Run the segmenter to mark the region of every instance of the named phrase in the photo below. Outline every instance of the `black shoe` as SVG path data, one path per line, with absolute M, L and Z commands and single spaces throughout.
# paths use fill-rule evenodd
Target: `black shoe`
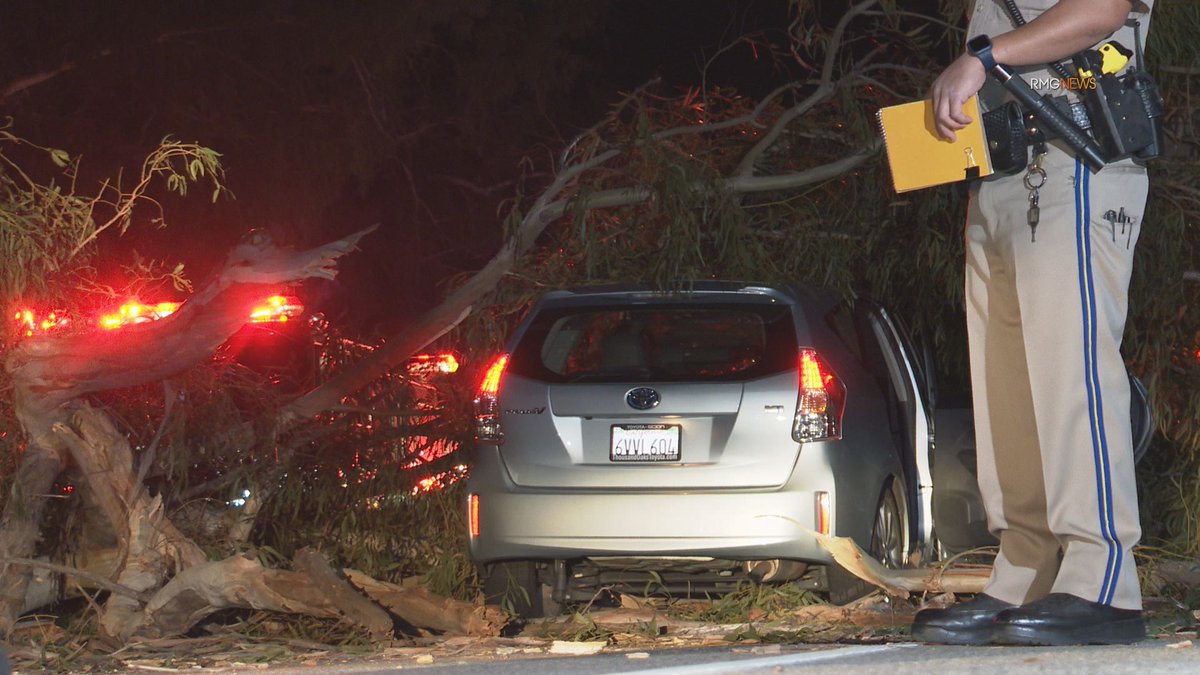
M 1120 609 L 1086 600 L 1064 593 L 1053 593 L 1040 600 L 1003 612 L 996 618 L 994 641 L 1002 644 L 1037 645 L 1130 644 L 1146 638 L 1146 629 L 1141 610 Z
M 984 644 L 992 640 L 994 621 L 997 615 L 1016 606 L 984 594 L 979 594 L 973 600 L 961 603 L 942 609 L 924 609 L 917 613 L 913 623 L 911 633 L 913 638 L 923 642 L 960 645 L 975 645 Z

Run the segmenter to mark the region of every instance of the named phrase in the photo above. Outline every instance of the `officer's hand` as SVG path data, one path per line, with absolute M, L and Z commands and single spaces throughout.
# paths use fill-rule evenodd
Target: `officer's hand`
M 958 58 L 936 79 L 929 92 L 933 102 L 935 128 L 942 137 L 952 141 L 956 139 L 955 131 L 963 128 L 973 120 L 962 111 L 966 101 L 980 90 L 986 79 L 986 73 L 981 62 L 976 58 L 964 53 Z

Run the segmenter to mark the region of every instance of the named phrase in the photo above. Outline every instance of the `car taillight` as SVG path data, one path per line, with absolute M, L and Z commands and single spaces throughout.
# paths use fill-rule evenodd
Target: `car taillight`
M 489 366 L 481 383 L 474 402 L 477 441 L 492 443 L 503 443 L 503 434 L 501 426 L 498 399 L 501 378 L 508 361 L 508 354 L 501 354 Z
M 800 374 L 799 391 L 792 432 L 793 439 L 799 442 L 807 442 L 840 439 L 845 400 L 845 387 L 814 349 L 802 349 L 800 356 Z

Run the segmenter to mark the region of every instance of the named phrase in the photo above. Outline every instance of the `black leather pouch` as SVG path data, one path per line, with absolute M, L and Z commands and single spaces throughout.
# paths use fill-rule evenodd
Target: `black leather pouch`
M 995 174 L 1006 175 L 1016 174 L 1026 168 L 1028 161 L 1028 148 L 1023 113 L 1017 102 L 1010 102 L 983 114 L 984 131 L 988 144 L 990 157 Z

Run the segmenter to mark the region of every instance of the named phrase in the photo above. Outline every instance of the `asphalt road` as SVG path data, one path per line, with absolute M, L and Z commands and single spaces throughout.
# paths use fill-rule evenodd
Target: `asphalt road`
M 1142 675 L 1149 673 L 1200 673 L 1200 648 L 1191 641 L 1149 640 L 1133 646 L 1099 646 L 1054 648 L 929 646 L 910 643 L 811 646 L 729 647 L 602 653 L 588 656 L 498 657 L 483 661 L 444 660 L 433 664 L 418 663 L 412 658 L 375 660 L 294 668 L 221 669 L 221 673 L 255 673 L 273 675 L 312 675 L 317 672 L 353 675 L 373 675 L 400 671 L 431 675 L 582 675 L 605 673 L 648 675 L 712 675 L 754 673 L 887 673 L 891 675 L 942 673 L 1135 673 Z

